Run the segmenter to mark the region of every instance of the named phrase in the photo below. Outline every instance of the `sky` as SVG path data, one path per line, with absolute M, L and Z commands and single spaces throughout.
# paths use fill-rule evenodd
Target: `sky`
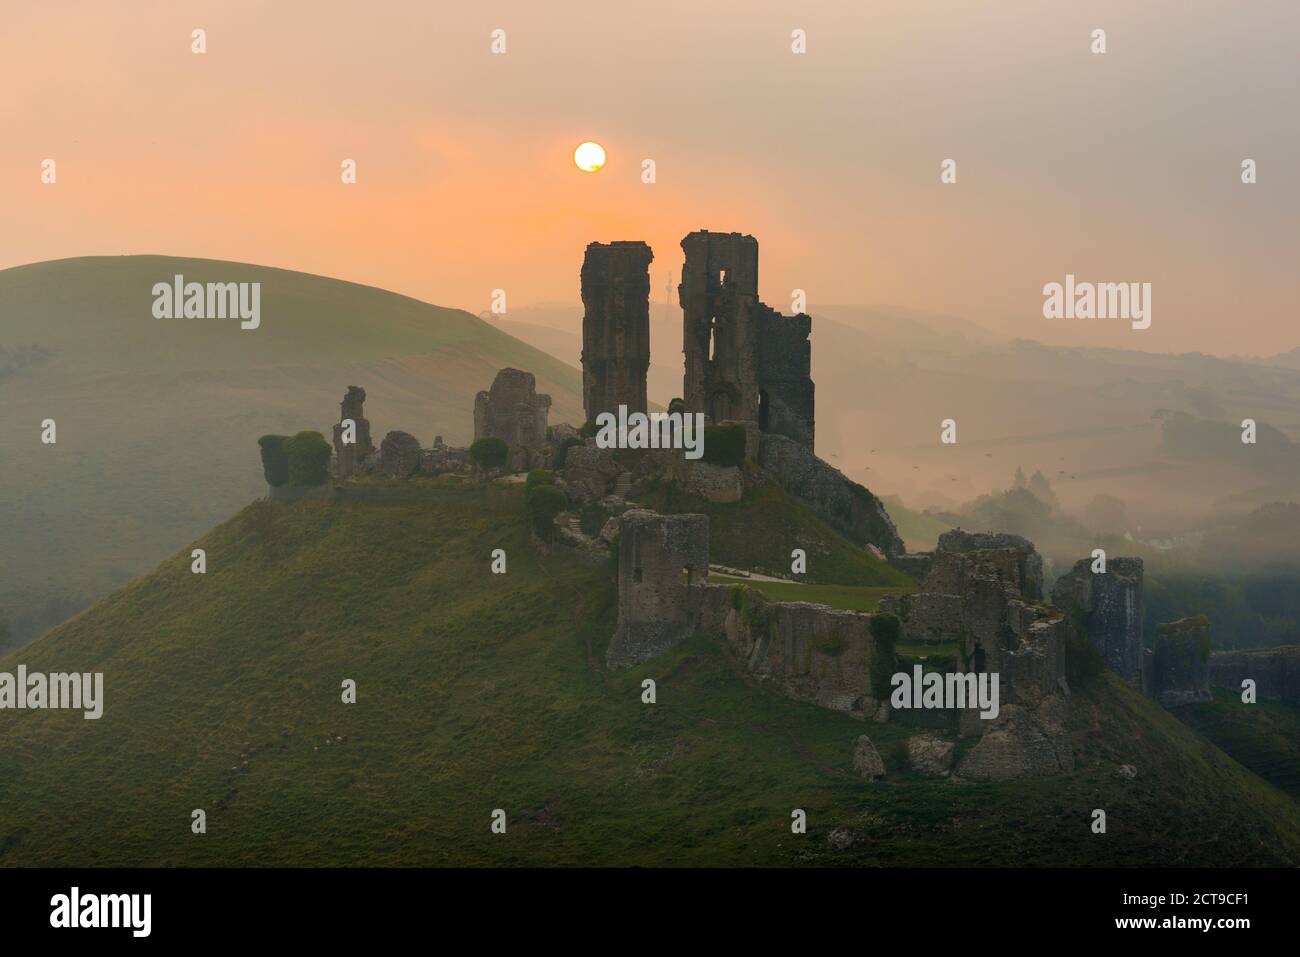
M 852 2 L 475 2 L 101 2 L 0 3 L 0 268 L 69 256 L 153 253 L 255 262 L 361 282 L 479 313 L 501 288 L 510 304 L 577 303 L 582 251 L 589 241 L 646 240 L 656 252 L 650 279 L 656 303 L 681 272 L 680 238 L 696 229 L 749 232 L 760 240 L 760 296 L 786 313 L 798 288 L 815 314 L 819 303 L 886 303 L 960 316 L 1012 337 L 1131 349 L 1266 355 L 1300 347 L 1294 294 L 1300 238 L 1300 5 L 1292 0 L 1093 2 L 932 0 L 887 4 Z M 1152 283 L 1152 324 L 1043 318 L 1043 286 L 1069 274 L 1081 281 Z M 571 150 L 588 138 L 606 146 L 610 163 L 596 174 L 575 169 Z M 1258 183 L 1240 182 L 1244 158 L 1256 160 Z M 357 183 L 341 183 L 342 160 L 356 160 Z M 956 160 L 957 182 L 940 183 L 943 160 Z M 55 159 L 57 182 L 41 183 L 42 160 Z M 192 30 L 206 30 L 207 53 L 192 53 Z M 1090 52 L 1095 28 L 1106 30 L 1106 54 Z M 505 30 L 506 53 L 491 53 L 493 29 Z M 806 54 L 791 52 L 794 29 L 806 31 Z M 655 160 L 656 183 L 642 183 L 642 160 Z

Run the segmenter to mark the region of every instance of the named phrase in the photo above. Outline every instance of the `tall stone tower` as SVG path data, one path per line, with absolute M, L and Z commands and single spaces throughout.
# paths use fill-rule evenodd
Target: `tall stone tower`
M 718 233 L 702 230 L 691 233 L 681 241 L 685 259 L 679 292 L 684 324 L 683 349 L 685 357 L 684 400 L 688 411 L 705 413 L 714 423 L 728 420 L 756 422 L 762 432 L 787 436 L 811 452 L 814 447 L 814 385 L 811 379 L 811 319 L 808 315 L 785 316 L 763 304 L 757 296 L 758 244 L 754 237 L 738 233 Z
M 684 398 L 688 411 L 702 411 L 714 422 L 728 420 L 759 421 L 759 354 L 758 328 L 750 320 L 750 307 L 757 303 L 758 245 L 754 237 L 737 233 L 714 233 L 704 230 L 691 233 L 680 243 L 686 256 L 678 295 L 684 320 L 683 347 L 685 359 Z
M 619 405 L 626 405 L 629 412 L 647 412 L 646 378 L 650 360 L 649 301 L 650 285 L 648 267 L 654 255 L 646 243 L 638 241 L 621 241 L 607 244 L 593 243 L 587 247 L 581 273 L 581 294 L 584 307 L 582 356 L 584 405 L 587 421 L 594 421 L 601 412 L 617 412 Z

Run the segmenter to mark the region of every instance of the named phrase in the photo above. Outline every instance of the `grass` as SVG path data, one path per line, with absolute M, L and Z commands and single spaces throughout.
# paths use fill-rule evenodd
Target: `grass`
M 500 367 L 512 366 L 536 373 L 539 390 L 553 395 L 552 421 L 582 421 L 580 373 L 461 310 L 442 308 L 382 290 L 318 276 L 246 264 L 157 256 L 69 258 L 0 271 L 0 348 L 42 346 L 51 356 L 0 380 L 0 529 L 0 614 L 25 638 L 123 584 L 265 491 L 256 444 L 257 435 L 315 429 L 328 436 L 348 384 L 359 384 L 369 392 L 366 408 L 376 446 L 390 429 L 408 430 L 428 447 L 438 432 L 451 444 L 470 444 L 474 393 L 489 386 Z M 151 287 L 178 273 L 193 281 L 261 282 L 261 328 L 245 331 L 229 320 L 154 320 Z M 57 421 L 57 444 L 41 445 L 39 424 L 48 417 Z
M 1260 701 L 1254 704 L 1243 704 L 1239 692 L 1216 688 L 1213 702 L 1180 708 L 1175 713 L 1188 725 L 1258 775 L 1294 797 L 1300 800 L 1300 706 L 1279 702 Z
M 412 482 L 394 500 L 269 502 L 237 515 L 194 544 L 207 549 L 208 574 L 190 574 L 189 546 L 80 616 L 0 662 L 0 669 L 103 671 L 106 714 L 97 722 L 66 711 L 6 711 L 0 745 L 0 865 L 914 865 L 1011 866 L 1300 864 L 1298 805 L 1154 705 L 1112 681 L 1076 693 L 1070 718 L 1080 765 L 1072 774 L 995 784 L 956 784 L 913 774 L 900 763 L 901 744 L 916 728 L 905 720 L 876 724 L 776 696 L 740 677 L 716 635 L 700 635 L 643 666 L 609 674 L 601 665 L 616 613 L 612 569 L 562 553 L 542 557 L 529 544 L 520 486 Z M 868 786 L 850 769 L 856 738 L 869 733 L 886 760 L 887 780 Z M 862 838 L 844 853 L 831 850 L 825 836 L 836 827 L 853 827 Z M 1109 811 L 1110 835 L 1091 835 L 1090 812 L 1099 805 Z M 796 838 L 788 828 L 794 807 L 808 811 L 810 833 Z M 194 807 L 208 811 L 208 834 L 189 832 Z M 507 550 L 507 574 L 488 572 L 493 548 Z M 507 835 L 490 834 L 490 814 L 506 809 Z M 357 704 L 340 702 L 343 679 L 357 681 Z M 640 702 L 645 678 L 657 681 L 657 704 Z M 1114 773 L 1120 762 L 1141 768 L 1135 782 Z
M 637 500 L 651 509 L 668 513 L 706 513 L 710 520 L 710 561 L 730 567 L 780 576 L 790 574 L 791 554 L 795 548 L 803 548 L 807 556 L 806 580 L 812 583 L 885 587 L 884 594 L 915 588 L 911 577 L 851 543 L 781 489 L 760 470 L 748 469 L 742 501 L 735 503 L 710 503 L 666 483 Z
M 806 584 L 798 582 L 774 582 L 722 575 L 712 572 L 708 578 L 711 583 L 748 585 L 774 601 L 788 602 L 799 601 L 823 604 L 838 609 L 869 612 L 878 610 L 880 597 L 903 594 L 914 590 L 916 586 L 869 586 Z

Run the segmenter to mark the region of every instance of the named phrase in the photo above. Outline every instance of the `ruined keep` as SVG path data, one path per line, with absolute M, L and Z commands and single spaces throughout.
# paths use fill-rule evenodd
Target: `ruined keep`
M 643 509 L 632 509 L 621 515 L 618 545 L 618 617 L 616 631 L 606 656 L 609 667 L 625 667 L 650 659 L 692 635 L 700 615 L 704 592 L 707 586 L 709 522 L 705 514 L 663 515 Z
M 536 393 L 536 383 L 534 374 L 511 368 L 498 371 L 490 390 L 477 392 L 474 408 L 474 440 L 491 437 L 503 440 L 509 448 L 508 466 L 513 470 L 520 471 L 544 465 L 547 423 L 552 399 L 549 395 Z
M 600 412 L 617 412 L 619 405 L 625 405 L 629 412 L 647 412 L 646 379 L 650 361 L 649 295 L 650 284 L 648 267 L 654 255 L 646 242 L 622 241 L 607 244 L 594 242 L 587 246 L 581 273 L 581 296 L 584 308 L 582 339 L 583 401 L 587 421 L 595 421 Z
M 340 422 L 333 427 L 333 441 L 335 453 L 335 476 L 340 479 L 349 478 L 356 472 L 358 465 L 375 452 L 370 433 L 370 422 L 364 417 L 363 408 L 367 393 L 361 387 L 350 385 L 341 403 Z M 344 423 L 350 419 L 355 425 L 355 442 L 344 443 Z
M 808 315 L 785 316 L 761 303 L 757 295 L 758 245 L 753 236 L 700 230 L 682 239 L 685 262 L 678 292 L 684 315 L 683 349 L 685 358 L 684 398 L 688 411 L 704 412 L 712 422 L 754 421 L 763 432 L 787 436 L 811 451 L 814 446 L 814 385 L 811 379 L 811 319 Z

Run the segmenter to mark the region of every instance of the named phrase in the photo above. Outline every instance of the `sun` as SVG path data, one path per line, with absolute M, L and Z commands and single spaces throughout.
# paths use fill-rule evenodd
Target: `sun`
M 575 165 L 583 171 L 594 172 L 602 168 L 606 162 L 606 151 L 599 143 L 588 141 L 582 143 L 575 148 L 573 156 Z

